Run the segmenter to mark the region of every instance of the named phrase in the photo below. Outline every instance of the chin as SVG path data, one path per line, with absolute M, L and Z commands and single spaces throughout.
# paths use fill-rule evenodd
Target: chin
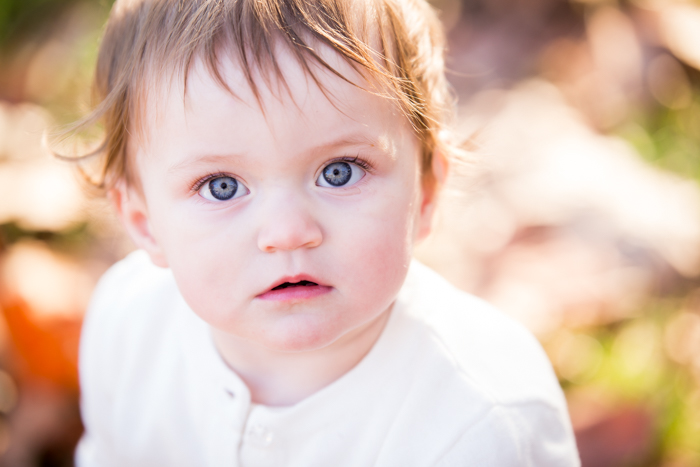
M 272 350 L 280 352 L 301 352 L 318 350 L 329 346 L 338 340 L 343 334 L 340 330 L 332 329 L 326 324 L 302 322 L 303 323 L 297 323 L 293 326 L 287 326 L 277 332 L 267 335 L 265 339 L 267 347 Z

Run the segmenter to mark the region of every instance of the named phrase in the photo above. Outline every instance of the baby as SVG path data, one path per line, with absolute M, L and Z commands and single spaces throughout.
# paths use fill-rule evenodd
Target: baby
M 98 285 L 85 321 L 80 358 L 83 415 L 86 431 L 75 454 L 78 466 L 571 466 L 580 465 L 564 399 L 544 353 L 530 334 L 485 303 L 453 288 L 443 278 L 411 259 L 413 245 L 429 233 L 436 198 L 454 152 L 446 125 L 451 107 L 443 70 L 441 26 L 424 0 L 118 0 L 111 14 L 99 55 L 96 83 L 100 103 L 85 124 L 101 121 L 107 136 L 97 152 L 104 158 L 102 183 L 138 250 L 108 270 Z

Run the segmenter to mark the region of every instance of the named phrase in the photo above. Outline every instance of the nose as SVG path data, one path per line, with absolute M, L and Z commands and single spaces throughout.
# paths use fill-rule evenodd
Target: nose
M 265 222 L 258 234 L 258 247 L 261 251 L 269 253 L 280 251 L 290 251 L 302 248 L 313 248 L 322 244 L 323 236 L 321 228 L 307 208 L 292 200 L 288 199 L 278 203 L 272 209 L 266 209 Z

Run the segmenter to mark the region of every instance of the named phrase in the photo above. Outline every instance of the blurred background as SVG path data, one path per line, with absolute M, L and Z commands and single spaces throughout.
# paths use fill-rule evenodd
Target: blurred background
M 530 328 L 544 345 L 566 393 L 584 467 L 643 466 L 687 467 L 700 465 L 700 0 L 434 0 L 449 33 L 448 75 L 459 98 L 458 129 L 474 156 L 455 165 L 432 236 L 418 249 L 417 256 L 460 287 L 488 299 Z M 80 325 L 92 288 L 105 269 L 132 249 L 104 200 L 85 195 L 71 167 L 50 158 L 42 148 L 42 134 L 87 113 L 91 77 L 102 27 L 112 2 L 108 0 L 0 0 L 0 464 L 4 466 L 70 466 L 80 431 L 76 362 Z

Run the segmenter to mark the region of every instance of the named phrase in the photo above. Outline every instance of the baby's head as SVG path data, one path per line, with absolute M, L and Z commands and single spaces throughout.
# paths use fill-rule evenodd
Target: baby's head
M 404 280 L 414 241 L 429 232 L 437 184 L 444 178 L 449 147 L 442 134 L 450 106 L 443 70 L 441 28 L 431 8 L 422 0 L 122 0 L 114 6 L 99 56 L 96 87 L 100 103 L 92 118 L 102 120 L 106 131 L 103 180 L 134 243 L 148 252 L 155 264 L 171 268 L 179 289 L 191 308 L 216 330 L 280 351 L 311 350 L 359 335 L 386 316 Z

